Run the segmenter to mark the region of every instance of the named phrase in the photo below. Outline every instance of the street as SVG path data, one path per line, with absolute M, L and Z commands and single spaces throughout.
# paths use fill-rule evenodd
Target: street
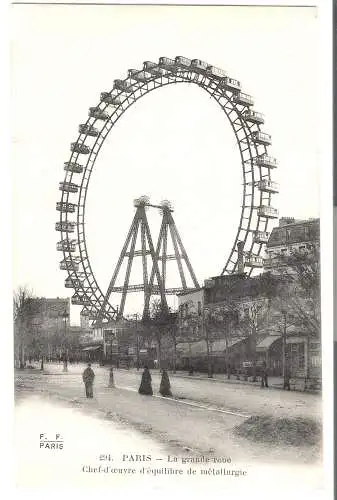
M 81 374 L 85 365 L 70 365 L 67 373 L 62 372 L 62 365 L 45 364 L 45 373 L 41 373 L 37 368 L 16 373 L 16 393 L 19 406 L 22 400 L 27 401 L 27 396 L 47 397 L 49 401 L 70 404 L 72 408 L 81 409 L 93 416 L 106 419 L 114 424 L 125 425 L 142 436 L 146 435 L 162 446 L 172 447 L 177 454 L 212 454 L 216 456 L 230 456 L 235 463 L 279 463 L 314 464 L 321 459 L 321 449 L 309 445 L 300 447 L 285 446 L 281 443 L 273 445 L 272 449 L 264 443 L 252 442 L 234 435 L 233 428 L 239 425 L 251 415 L 271 415 L 281 417 L 310 417 L 320 421 L 320 398 L 315 395 L 254 387 L 207 380 L 193 380 L 192 378 L 170 375 L 173 398 L 163 398 L 158 394 L 160 379 L 159 373 L 152 372 L 153 397 L 138 395 L 141 371 L 114 370 L 115 388 L 108 388 L 109 372 L 107 368 L 92 365 L 95 372 L 94 397 L 91 401 L 85 398 Z
M 219 407 L 224 407 L 230 411 L 251 415 L 256 414 L 267 414 L 283 416 L 289 416 L 290 412 L 294 416 L 306 416 L 310 415 L 317 420 L 321 420 L 321 400 L 319 396 L 305 393 L 268 389 L 261 390 L 259 386 L 237 383 L 233 380 L 227 381 L 223 374 L 223 383 L 216 379 L 212 380 L 206 378 L 202 380 L 187 376 L 169 374 L 174 395 L 180 398 L 190 399 Z M 136 388 L 141 374 L 141 369 L 137 375 L 137 370 L 119 370 L 116 375 L 116 384 L 121 387 Z M 152 379 L 154 390 L 159 389 L 160 381 L 160 374 L 156 371 L 152 371 Z

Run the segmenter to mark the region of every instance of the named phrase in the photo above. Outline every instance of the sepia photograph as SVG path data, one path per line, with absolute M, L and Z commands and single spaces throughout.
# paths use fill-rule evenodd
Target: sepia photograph
M 280 499 L 290 492 L 304 498 L 323 498 L 326 486 L 323 437 L 324 407 L 323 353 L 331 339 L 324 326 L 322 300 L 322 173 L 329 168 L 322 153 L 320 9 L 316 6 L 43 4 L 11 4 L 10 64 L 11 119 L 13 348 L 15 464 L 15 482 L 17 490 L 72 488 L 92 493 L 111 488 L 119 494 L 153 495 L 178 492 L 188 498 L 207 493 Z

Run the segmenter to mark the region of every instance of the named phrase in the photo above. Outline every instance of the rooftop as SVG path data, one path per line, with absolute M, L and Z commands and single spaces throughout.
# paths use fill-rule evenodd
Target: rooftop
M 193 294 L 200 291 L 204 289 L 204 287 L 201 287 L 191 290 L 178 292 L 176 295 L 179 296 L 181 296 Z
M 280 245 L 286 245 L 296 243 L 314 241 L 319 241 L 320 237 L 320 221 L 318 218 L 305 220 L 296 220 L 292 218 L 281 218 L 279 227 L 274 227 L 271 233 L 269 240 L 267 244 L 267 248 Z

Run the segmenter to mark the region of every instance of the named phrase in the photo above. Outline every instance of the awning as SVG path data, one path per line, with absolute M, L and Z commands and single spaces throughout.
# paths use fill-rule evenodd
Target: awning
M 103 347 L 100 345 L 96 345 L 98 346 L 92 346 L 86 347 L 81 350 L 85 351 L 92 351 L 101 349 Z
M 225 339 L 220 339 L 222 340 L 217 340 L 212 343 L 211 348 L 212 352 L 225 351 L 226 349 L 226 343 Z M 247 339 L 242 337 L 241 338 L 237 338 L 231 339 L 228 341 L 228 346 L 229 348 L 233 346 L 238 344 L 238 343 L 242 342 Z
M 206 355 L 207 351 L 207 345 L 205 340 L 198 341 L 189 343 L 182 343 L 177 345 L 177 352 L 182 355 L 188 356 L 197 355 Z M 226 339 L 220 339 L 214 341 L 210 343 L 211 354 L 220 353 L 225 353 L 226 349 Z M 247 339 L 240 337 L 242 338 L 235 338 L 228 341 L 228 347 L 230 348 L 235 345 Z
M 279 324 L 276 324 L 272 326 L 268 326 L 264 329 L 261 330 L 261 333 L 270 336 L 276 336 L 280 335 L 283 330 L 283 323 Z M 286 325 L 287 336 L 289 334 L 299 334 L 303 330 L 297 325 Z
M 189 343 L 185 343 L 177 344 L 177 352 L 183 355 L 189 356 L 190 355 L 195 355 L 202 354 L 206 349 L 206 343 L 203 339 L 202 341 L 193 342 Z
M 275 341 L 280 339 L 282 338 L 279 334 L 279 336 L 274 335 L 272 336 L 268 336 L 263 339 L 258 343 L 256 347 L 257 351 L 264 351 L 268 350 Z

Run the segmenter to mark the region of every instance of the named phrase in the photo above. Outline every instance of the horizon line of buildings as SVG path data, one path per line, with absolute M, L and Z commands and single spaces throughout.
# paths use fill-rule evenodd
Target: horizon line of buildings
M 279 218 L 279 225 L 274 227 L 269 236 L 265 251 L 266 255 L 262 265 L 254 266 L 261 268 L 262 273 L 248 278 L 239 262 L 238 272 L 230 275 L 217 276 L 204 280 L 204 285 L 192 291 L 177 293 L 178 301 L 177 319 L 178 323 L 177 345 L 175 353 L 182 368 L 190 368 L 193 364 L 196 369 L 204 369 L 207 355 L 210 347 L 205 340 L 202 323 L 206 312 L 220 310 L 223 303 L 228 300 L 229 295 L 235 288 L 236 298 L 240 303 L 241 313 L 244 317 L 251 306 L 262 300 L 258 282 L 265 273 L 278 274 L 282 271 L 282 257 L 294 250 L 305 253 L 319 247 L 320 237 L 319 218 L 300 220 L 290 217 Z M 139 347 L 137 334 L 136 345 L 118 345 L 117 331 L 124 332 L 126 328 L 140 330 L 139 321 L 113 322 L 99 326 L 91 326 L 86 318 L 81 316 L 81 325 L 72 325 L 70 315 L 70 298 L 57 298 L 45 299 L 43 312 L 38 320 L 40 328 L 68 329 L 79 335 L 82 346 L 82 354 L 88 359 L 116 361 L 119 355 L 134 362 L 142 357 L 149 362 L 158 358 L 155 342 L 149 339 Z M 230 340 L 221 329 L 211 343 L 211 354 L 214 371 L 228 369 L 229 364 L 237 370 L 241 370 L 244 364 L 248 365 L 252 363 L 252 345 L 249 335 L 240 335 L 233 327 Z M 321 364 L 321 347 L 320 338 L 310 340 L 297 328 L 289 327 L 287 332 L 288 354 L 294 374 L 305 377 L 311 372 L 319 375 Z M 254 342 L 255 362 L 260 363 L 265 360 L 272 374 L 279 375 L 282 371 L 282 357 L 283 341 L 281 333 L 269 330 L 258 335 Z M 230 281 L 233 285 L 229 290 Z
M 319 219 L 298 220 L 289 217 L 280 219 L 279 225 L 272 230 L 266 249 L 263 272 L 250 278 L 239 268 L 237 273 L 209 278 L 204 281 L 204 285 L 195 290 L 178 293 L 178 329 L 175 355 L 179 360 L 179 366 L 184 369 L 189 369 L 193 365 L 195 369 L 206 370 L 207 359 L 211 354 L 212 368 L 216 371 L 228 370 L 228 365 L 237 372 L 255 363 L 260 365 L 265 361 L 272 375 L 283 375 L 283 360 L 284 339 L 281 332 L 270 327 L 260 330 L 253 343 L 251 335 L 236 331 L 232 326 L 231 337 L 227 339 L 222 325 L 207 346 L 203 324 L 205 313 L 218 312 L 228 300 L 228 296 L 234 292 L 236 301 L 240 303 L 241 319 L 248 315 L 250 307 L 263 302 L 260 282 L 266 274 L 279 275 L 284 272 L 284 263 L 282 257 L 294 251 L 304 255 L 319 249 L 320 237 Z M 321 345 L 320 336 L 309 338 L 302 327 L 289 324 L 287 328 L 286 353 L 287 362 L 293 375 L 299 377 L 320 377 L 321 367 Z M 139 322 L 130 320 L 126 322 L 110 322 L 104 325 L 96 325 L 88 339 L 88 353 L 92 349 L 93 359 L 100 356 L 106 359 L 115 360 L 118 352 L 118 336 L 127 336 L 126 330 L 140 330 Z M 131 341 L 128 354 L 125 345 L 123 349 L 123 357 L 129 356 L 131 362 L 135 362 L 137 351 Z M 153 341 L 148 340 L 145 347 L 152 356 L 152 361 L 160 357 Z M 172 349 L 166 356 L 172 358 Z M 166 364 L 170 365 L 170 360 L 166 359 Z

